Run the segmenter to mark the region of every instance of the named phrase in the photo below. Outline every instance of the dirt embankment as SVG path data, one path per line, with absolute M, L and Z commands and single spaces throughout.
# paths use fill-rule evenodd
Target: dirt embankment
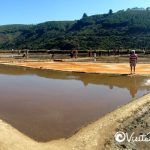
M 12 65 L 28 67 L 42 69 L 58 70 L 63 71 L 81 72 L 88 73 L 96 73 L 113 74 L 129 74 L 130 72 L 130 67 L 128 63 L 118 63 L 120 64 L 114 63 L 101 63 L 83 62 L 51 62 L 45 61 L 41 62 L 29 61 L 0 61 L 1 64 L 5 64 Z M 136 74 L 141 75 L 150 75 L 150 64 L 138 64 L 136 68 Z

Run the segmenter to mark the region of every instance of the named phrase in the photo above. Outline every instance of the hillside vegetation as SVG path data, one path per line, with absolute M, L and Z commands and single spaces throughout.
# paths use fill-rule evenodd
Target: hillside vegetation
M 74 21 L 51 21 L 35 25 L 10 25 L 0 26 L 0 49 L 27 49 L 25 48 L 32 49 L 60 49 L 64 50 L 77 48 L 78 49 L 118 49 L 123 48 L 127 49 L 132 48 L 144 49 L 142 48 L 150 49 L 150 8 L 145 9 L 139 8 L 132 8 L 134 9 L 121 10 L 115 13 L 113 13 L 111 9 L 107 14 L 102 14 L 98 15 L 88 16 L 85 13 L 80 20 Z

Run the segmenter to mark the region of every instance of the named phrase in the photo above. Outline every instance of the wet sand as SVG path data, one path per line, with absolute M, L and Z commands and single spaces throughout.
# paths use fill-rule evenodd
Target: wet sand
M 83 62 L 63 62 L 43 61 L 39 62 L 33 61 L 18 61 L 14 60 L 16 61 L 0 61 L 1 64 L 6 64 L 11 65 L 28 67 L 32 68 L 45 69 L 53 70 L 66 71 L 75 72 L 92 73 L 111 74 L 129 74 L 130 72 L 130 67 L 128 63 L 101 63 Z M 137 64 L 136 70 L 136 74 L 139 75 L 150 75 L 150 64 Z

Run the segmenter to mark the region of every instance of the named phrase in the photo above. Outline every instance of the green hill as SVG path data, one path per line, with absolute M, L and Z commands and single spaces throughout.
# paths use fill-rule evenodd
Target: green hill
M 75 48 L 82 49 L 103 49 L 134 48 L 145 48 L 150 49 L 150 8 L 145 9 L 139 8 L 132 8 L 134 9 L 121 10 L 115 13 L 110 10 L 108 14 L 104 14 L 89 16 L 88 17 L 85 13 L 80 20 L 74 21 L 52 21 L 39 24 L 35 25 L 10 25 L 0 26 L 0 49 L 22 49 L 26 48 L 33 49 L 54 49 L 52 48 L 61 49 L 71 49 Z

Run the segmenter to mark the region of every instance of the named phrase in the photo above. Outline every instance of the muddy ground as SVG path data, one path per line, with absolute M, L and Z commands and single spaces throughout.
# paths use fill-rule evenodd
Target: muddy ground
M 25 60 L 21 59 L 22 60 L 13 59 L 13 58 L 11 59 L 0 59 L 0 63 L 3 64 L 19 66 L 34 68 L 43 69 L 55 70 L 64 71 L 78 72 L 89 73 L 94 73 L 113 74 L 119 74 L 126 75 L 130 73 L 130 68 L 129 63 L 103 63 L 85 62 L 60 62 L 50 61 L 44 60 L 46 61 L 29 60 Z M 150 75 L 150 64 L 148 63 L 139 63 L 141 64 L 137 64 L 136 70 L 136 74 L 139 75 Z

